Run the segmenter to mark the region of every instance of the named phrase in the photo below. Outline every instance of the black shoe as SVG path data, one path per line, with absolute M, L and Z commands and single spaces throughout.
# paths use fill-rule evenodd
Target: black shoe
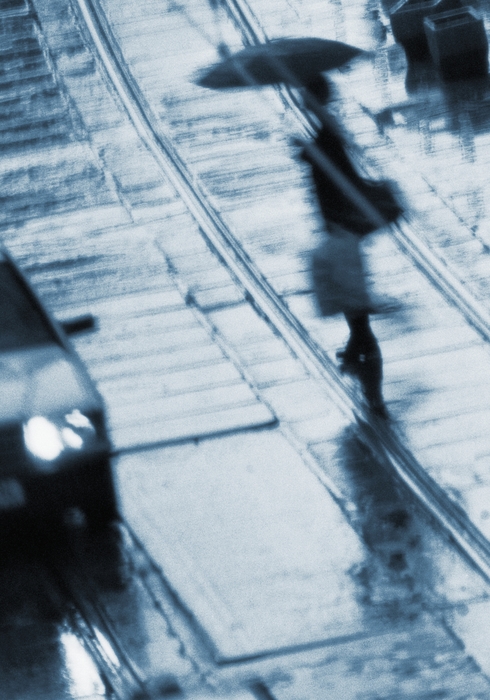
M 376 400 L 369 402 L 369 408 L 372 414 L 378 417 L 386 420 L 390 417 L 385 405 L 383 401 Z

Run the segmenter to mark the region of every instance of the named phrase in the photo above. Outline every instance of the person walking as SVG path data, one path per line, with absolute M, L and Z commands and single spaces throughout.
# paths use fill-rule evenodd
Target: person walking
M 313 184 L 325 224 L 326 238 L 314 252 L 312 260 L 312 281 L 319 309 L 323 316 L 344 313 L 350 333 L 345 349 L 337 351 L 341 371 L 358 376 L 371 412 L 383 418 L 388 417 L 382 394 L 382 360 L 380 348 L 370 324 L 370 315 L 375 311 L 368 292 L 360 245 L 364 236 L 397 219 L 402 211 L 388 183 L 368 180 L 360 176 L 348 156 L 344 141 L 334 120 L 322 107 L 330 98 L 331 92 L 329 84 L 323 76 L 319 74 L 306 85 L 305 103 L 319 115 L 321 126 L 313 143 L 303 147 L 302 158 L 310 165 Z

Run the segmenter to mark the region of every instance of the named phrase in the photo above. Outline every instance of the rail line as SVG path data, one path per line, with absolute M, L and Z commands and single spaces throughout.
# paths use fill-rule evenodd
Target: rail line
M 147 588 L 141 569 L 150 567 L 152 562 L 132 531 L 120 522 L 109 529 L 96 533 L 75 527 L 60 530 L 57 526 L 54 532 L 40 530 L 33 541 L 40 535 L 44 538 L 32 556 L 38 561 L 41 579 L 51 597 L 55 598 L 69 627 L 91 659 L 105 687 L 106 696 L 112 700 L 130 700 L 134 698 L 154 698 L 181 692 L 180 686 L 171 674 L 167 675 L 163 672 L 161 678 L 149 677 L 125 641 L 125 636 L 121 631 L 120 622 L 107 606 L 107 600 L 101 593 L 101 585 L 105 589 L 108 583 L 101 583 L 98 575 L 102 570 L 98 566 L 96 573 L 85 550 L 87 546 L 95 552 L 100 562 L 102 547 L 103 578 L 110 581 L 109 598 L 113 605 L 112 587 L 123 594 L 126 588 L 128 576 L 137 576 L 143 588 Z M 176 636 L 168 617 L 168 601 L 162 602 L 162 594 L 156 600 L 146 589 L 147 603 L 155 615 L 161 616 L 168 629 L 168 635 L 172 638 Z M 199 664 L 192 662 L 194 675 L 205 683 Z M 188 658 L 184 645 L 179 637 L 179 654 Z M 123 604 L 128 605 L 127 598 Z
M 82 642 L 94 662 L 107 690 L 108 697 L 115 700 L 129 700 L 133 698 L 144 698 L 161 697 L 158 690 L 172 689 L 171 678 L 164 678 L 160 686 L 155 689 L 155 681 L 146 677 L 144 670 L 137 663 L 122 641 L 124 637 L 112 621 L 101 598 L 97 585 L 83 555 L 81 556 L 73 542 L 65 541 L 60 553 L 59 548 L 48 558 L 46 564 L 51 586 L 63 597 L 70 612 L 69 618 L 75 632 Z M 133 536 L 128 531 L 128 538 Z M 88 533 L 81 533 L 82 538 Z
M 145 682 L 129 656 L 125 653 L 112 629 L 102 608 L 97 602 L 97 597 L 90 589 L 90 581 L 87 576 L 83 582 L 83 591 L 79 590 L 79 586 L 72 576 L 68 576 L 62 567 L 51 561 L 49 564 L 50 586 L 59 592 L 64 598 L 69 609 L 69 619 L 77 636 L 92 659 L 105 686 L 108 697 L 118 700 L 127 700 L 132 697 L 138 692 L 145 692 Z
M 91 683 L 104 686 L 104 697 L 116 700 L 128 700 L 137 691 L 144 689 L 144 682 L 134 665 L 121 648 L 106 621 L 104 613 L 95 601 L 89 576 L 83 582 L 83 591 L 77 584 L 75 575 L 70 575 L 70 567 L 80 577 L 80 565 L 70 566 L 71 551 L 64 532 L 57 526 L 40 526 L 31 520 L 11 530 L 12 539 L 5 540 L 2 552 L 2 566 L 8 570 L 11 565 L 20 576 L 19 585 L 13 587 L 14 603 L 7 602 L 17 626 L 17 604 L 22 609 L 29 606 L 32 595 L 36 608 L 49 610 L 49 621 L 56 629 L 58 644 L 50 653 L 59 653 L 67 667 L 62 675 L 70 685 L 77 688 L 76 695 L 81 682 L 86 693 Z
M 342 378 L 334 364 L 314 341 L 257 268 L 197 182 L 169 138 L 159 129 L 158 122 L 129 69 L 98 0 L 77 0 L 78 11 L 85 25 L 87 37 L 99 55 L 100 63 L 140 137 L 193 215 L 209 244 L 216 252 L 257 310 L 283 338 L 293 352 L 304 364 L 311 375 L 323 383 L 334 401 L 347 415 L 355 419 L 367 444 L 380 461 L 395 472 L 479 572 L 490 582 L 490 544 L 459 507 L 455 505 L 430 477 L 390 427 L 366 413 L 363 405 Z M 484 339 L 490 342 L 490 319 L 486 313 L 407 226 L 400 226 L 396 233 L 399 244 L 437 289 L 459 309 L 470 324 L 477 328 Z M 264 31 L 254 26 L 253 13 L 242 0 L 228 0 L 228 5 L 249 43 L 265 39 Z M 304 126 L 308 128 L 307 120 L 291 93 L 282 96 L 296 111 Z

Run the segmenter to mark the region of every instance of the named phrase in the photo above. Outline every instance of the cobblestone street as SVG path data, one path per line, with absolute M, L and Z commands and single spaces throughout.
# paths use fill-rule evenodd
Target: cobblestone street
M 20 0 L 0 3 L 0 31 L 4 39 L 0 77 L 1 239 L 58 320 L 92 312 L 96 328 L 72 341 L 103 396 L 107 411 L 122 521 L 93 536 L 75 523 L 53 543 L 34 531 L 6 552 L 0 578 L 0 697 L 11 700 L 225 698 L 232 700 L 490 698 L 490 345 L 490 233 L 486 175 L 490 157 L 487 79 L 446 84 L 429 63 L 409 64 L 391 32 L 386 1 L 237 1 Z M 406 211 L 401 223 L 368 237 L 363 245 L 373 292 L 386 306 L 372 321 L 384 360 L 384 393 L 390 421 L 371 417 L 357 381 L 339 372 L 336 353 L 348 336 L 343 317 L 319 318 L 310 279 L 310 258 L 324 227 L 295 140 L 311 137 L 311 126 L 293 93 L 278 87 L 213 92 L 195 84 L 199 71 L 219 60 L 219 44 L 232 50 L 280 36 L 319 36 L 343 41 L 371 52 L 367 58 L 330 73 L 336 92 L 331 108 L 343 123 L 354 161 L 371 176 L 397 181 Z M 481 3 L 488 32 L 488 5 Z

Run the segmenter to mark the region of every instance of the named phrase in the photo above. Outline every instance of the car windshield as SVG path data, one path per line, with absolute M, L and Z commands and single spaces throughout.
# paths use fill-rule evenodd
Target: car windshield
M 0 261 L 0 351 L 9 351 L 45 344 L 58 343 L 57 338 L 41 312 L 9 263 Z

